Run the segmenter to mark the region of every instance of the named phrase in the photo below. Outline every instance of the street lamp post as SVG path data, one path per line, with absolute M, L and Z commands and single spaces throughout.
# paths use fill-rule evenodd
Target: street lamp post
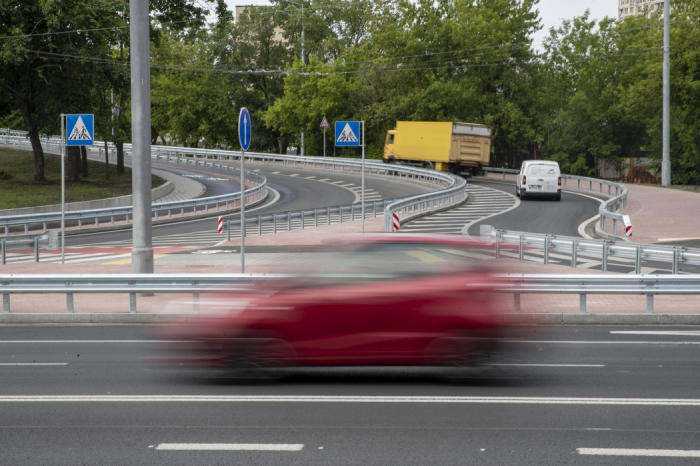
M 305 56 L 305 39 L 304 16 L 304 5 L 299 3 L 294 2 L 289 0 L 282 0 L 282 1 L 299 6 L 301 7 L 302 29 L 302 34 L 301 53 L 302 63 L 304 64 L 306 63 Z M 304 133 L 302 130 L 301 137 L 301 155 L 303 156 L 305 155 L 304 146 Z M 302 82 L 302 88 L 303 86 L 303 80 Z M 303 101 L 303 95 L 302 98 Z
M 663 91 L 663 103 L 662 116 L 663 120 L 662 135 L 662 159 L 661 182 L 662 186 L 670 186 L 671 182 L 670 143 L 670 59 L 669 55 L 670 49 L 670 0 L 665 0 L 664 5 L 664 23 L 663 46 L 663 69 L 662 73 Z

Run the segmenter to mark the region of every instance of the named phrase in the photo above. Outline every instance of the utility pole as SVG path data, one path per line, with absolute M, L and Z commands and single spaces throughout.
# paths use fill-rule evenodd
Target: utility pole
M 661 185 L 666 187 L 671 185 L 670 143 L 670 0 L 664 0 L 664 7 L 663 64 L 663 120 Z
M 151 123 L 150 68 L 149 13 L 149 0 L 130 0 L 131 77 L 132 133 L 133 236 L 132 255 L 132 273 L 154 273 L 154 263 L 152 243 L 151 192 L 151 143 L 150 139 Z
M 296 5 L 301 7 L 302 21 L 302 29 L 301 40 L 302 38 L 301 47 L 301 53 L 302 63 L 306 65 L 305 54 L 305 38 L 304 15 L 304 5 L 299 3 L 294 2 L 289 0 L 282 0 L 288 3 Z M 301 135 L 301 151 L 300 155 L 305 156 L 304 141 L 304 133 L 302 130 Z M 301 86 L 303 87 L 303 77 Z M 303 101 L 303 95 L 302 98 Z

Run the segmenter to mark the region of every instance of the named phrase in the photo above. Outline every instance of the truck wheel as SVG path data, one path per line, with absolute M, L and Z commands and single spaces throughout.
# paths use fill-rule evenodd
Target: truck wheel
M 422 164 L 423 168 L 428 169 L 434 169 L 434 164 L 431 162 L 425 162 Z

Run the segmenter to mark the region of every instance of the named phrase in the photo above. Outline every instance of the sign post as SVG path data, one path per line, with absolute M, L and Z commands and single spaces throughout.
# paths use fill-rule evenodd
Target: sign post
M 362 182 L 361 197 L 362 233 L 364 233 L 365 213 L 365 182 L 364 178 L 365 170 L 365 150 L 364 137 L 365 121 L 335 121 L 335 145 L 341 147 L 362 147 L 362 173 L 361 178 Z M 360 142 L 360 124 L 362 127 L 361 138 L 363 142 Z
M 244 273 L 244 261 L 245 255 L 244 246 L 246 230 L 245 227 L 245 151 L 249 148 L 252 135 L 252 122 L 248 110 L 244 107 L 242 107 L 239 115 L 238 130 L 239 140 L 241 147 L 241 174 L 240 178 L 241 186 L 241 273 Z
M 326 157 L 326 129 L 330 127 L 329 123 L 326 117 L 327 116 L 324 116 L 320 125 L 320 126 L 323 130 L 324 134 L 323 136 L 324 146 L 324 157 Z
M 90 114 L 72 115 L 61 114 L 61 203 L 62 207 L 61 212 L 61 239 L 62 263 L 65 263 L 65 159 L 67 156 L 67 146 L 84 146 L 93 145 L 94 141 L 94 115 Z

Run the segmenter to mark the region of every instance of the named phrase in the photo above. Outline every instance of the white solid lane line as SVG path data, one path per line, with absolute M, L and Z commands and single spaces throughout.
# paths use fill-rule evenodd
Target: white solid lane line
M 499 366 L 522 367 L 598 367 L 596 368 L 606 367 L 605 365 L 601 364 L 488 364 L 491 366 Z
M 68 365 L 67 361 L 66 363 L 0 363 L 0 366 L 64 366 Z
M 666 450 L 644 449 L 631 449 L 609 448 L 577 448 L 577 452 L 582 455 L 618 456 L 633 456 L 656 457 L 693 457 L 700 458 L 700 450 Z
M 222 395 L 218 396 L 184 395 L 67 395 L 45 396 L 19 396 L 0 396 L 0 403 L 23 403 L 106 402 L 110 403 L 119 402 L 164 402 L 181 403 L 186 402 L 207 403 L 420 403 L 443 404 L 511 404 L 588 405 L 637 406 L 661 406 L 700 407 L 700 399 L 662 399 L 640 398 L 570 398 L 548 397 L 490 397 L 418 396 L 273 396 L 248 396 Z
M 0 344 L 4 343 L 17 344 L 26 344 L 24 343 L 36 344 L 40 343 L 47 344 L 70 343 L 96 343 L 100 344 L 105 343 L 118 343 L 122 344 L 139 343 L 190 343 L 193 341 L 178 340 L 180 341 L 170 340 L 0 340 Z
M 507 339 L 503 341 L 510 343 L 544 344 L 607 344 L 611 345 L 624 344 L 638 344 L 661 345 L 700 345 L 700 341 L 570 341 L 526 340 L 509 340 Z
M 700 336 L 700 331 L 691 331 L 686 330 L 682 331 L 610 331 L 611 334 L 617 334 L 640 335 L 658 335 L 681 336 Z
M 212 451 L 300 451 L 305 446 L 302 444 L 213 444 L 181 443 L 163 443 L 156 446 L 154 450 L 167 450 Z

